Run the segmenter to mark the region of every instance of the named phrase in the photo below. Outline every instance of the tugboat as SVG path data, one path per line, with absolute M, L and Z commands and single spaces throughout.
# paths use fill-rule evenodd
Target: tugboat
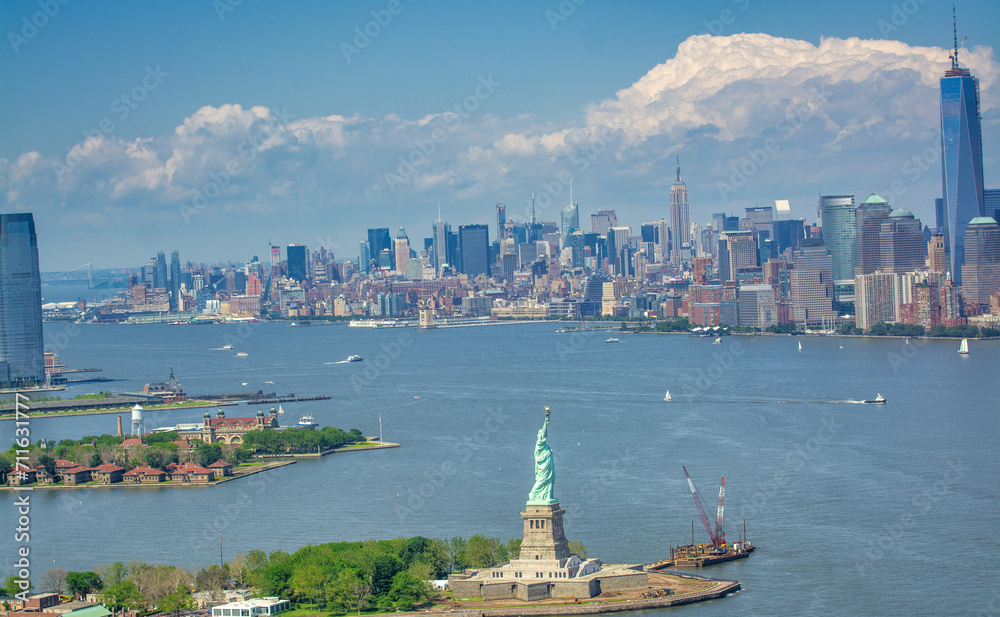
M 348 363 L 349 362 L 358 362 L 363 361 L 363 357 L 359 355 L 352 355 L 347 358 Z
M 876 399 L 864 400 L 863 403 L 866 404 L 886 404 L 886 399 L 878 392 Z

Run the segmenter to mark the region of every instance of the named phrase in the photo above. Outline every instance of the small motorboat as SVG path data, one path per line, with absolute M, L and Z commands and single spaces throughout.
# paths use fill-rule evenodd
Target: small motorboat
M 238 352 L 235 357 L 239 357 L 243 358 L 248 357 L 248 353 L 244 352 Z
M 612 337 L 610 337 L 604 342 L 609 343 L 619 343 L 620 341 L 619 339 Z
M 716 337 L 712 344 L 721 344 L 722 340 L 721 341 L 721 337 Z
M 352 355 L 347 358 L 348 363 L 349 362 L 358 362 L 363 361 L 363 357 L 359 355 Z
M 233 349 L 233 345 L 231 344 L 227 344 L 222 347 L 223 350 L 231 350 Z
M 879 392 L 875 399 L 864 400 L 863 403 L 866 404 L 886 404 L 886 399 Z

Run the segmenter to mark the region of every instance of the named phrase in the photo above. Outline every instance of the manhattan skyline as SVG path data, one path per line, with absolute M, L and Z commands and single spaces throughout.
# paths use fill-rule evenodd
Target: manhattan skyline
M 557 221 L 569 199 L 568 172 L 582 213 L 612 208 L 627 227 L 668 217 L 676 154 L 682 155 L 693 223 L 706 224 L 713 213 L 790 199 L 793 216 L 811 220 L 818 194 L 877 194 L 932 224 L 934 199 L 941 197 L 939 78 L 950 65 L 951 4 L 875 4 L 786 8 L 745 2 L 720 2 L 697 7 L 660 7 L 650 3 L 608 7 L 596 3 L 505 6 L 503 10 L 452 5 L 431 7 L 405 2 L 346 6 L 303 5 L 268 14 L 258 6 L 223 2 L 196 8 L 63 5 L 29 37 L 20 30 L 41 10 L 36 2 L 6 3 L 1 17 L 5 32 L 16 34 L 0 57 L 14 97 L 4 98 L 0 170 L 6 189 L 2 212 L 34 212 L 43 271 L 71 269 L 89 261 L 102 268 L 143 262 L 154 247 L 177 250 L 196 261 L 239 259 L 262 253 L 265 243 L 328 246 L 341 259 L 354 259 L 368 228 L 406 229 L 412 239 L 429 237 L 439 203 L 449 225 L 495 224 L 495 203 L 504 202 L 509 219 L 527 220 L 533 192 L 539 219 Z M 1000 120 L 996 24 L 1000 9 L 988 2 L 958 3 L 958 38 L 970 34 L 959 60 L 979 79 L 986 189 L 998 184 Z

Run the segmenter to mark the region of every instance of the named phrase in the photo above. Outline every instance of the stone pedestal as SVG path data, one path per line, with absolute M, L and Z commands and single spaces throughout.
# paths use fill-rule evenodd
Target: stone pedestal
M 564 511 L 558 503 L 550 505 L 527 505 L 525 511 L 521 513 L 524 524 L 524 533 L 519 557 L 519 561 L 556 561 L 563 562 L 571 555 L 564 532 L 563 519 Z

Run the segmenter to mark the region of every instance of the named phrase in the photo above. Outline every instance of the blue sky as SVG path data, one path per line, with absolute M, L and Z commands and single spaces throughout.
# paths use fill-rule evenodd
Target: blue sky
M 789 198 L 795 213 L 813 219 L 817 192 L 867 194 L 876 190 L 933 225 L 931 203 L 940 193 L 936 84 L 951 41 L 951 5 L 933 0 L 902 2 L 775 3 L 748 0 L 696 3 L 521 2 L 259 2 L 252 0 L 142 3 L 41 0 L 0 4 L 0 23 L 6 40 L 0 59 L 5 96 L 0 99 L 0 177 L 5 188 L 2 211 L 33 211 L 39 233 L 42 269 L 140 264 L 161 248 L 195 261 L 238 260 L 267 253 L 267 243 L 326 245 L 340 258 L 354 258 L 366 227 L 405 227 L 411 239 L 427 236 L 439 202 L 450 224 L 493 223 L 494 205 L 501 200 L 518 219 L 532 191 L 540 197 L 542 218 L 554 221 L 569 198 L 564 180 L 571 175 L 583 218 L 599 208 L 616 208 L 621 222 L 634 226 L 666 215 L 674 152 L 679 152 L 696 222 L 706 223 L 711 214 Z M 959 36 L 970 35 L 960 57 L 981 79 L 986 186 L 1000 186 L 997 2 L 958 2 Z M 376 35 L 356 39 L 356 28 Z

